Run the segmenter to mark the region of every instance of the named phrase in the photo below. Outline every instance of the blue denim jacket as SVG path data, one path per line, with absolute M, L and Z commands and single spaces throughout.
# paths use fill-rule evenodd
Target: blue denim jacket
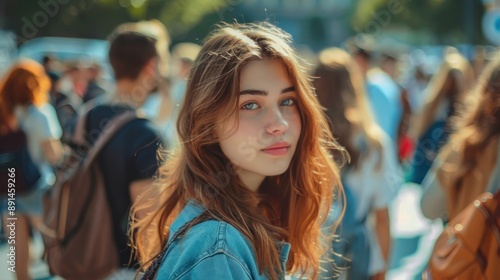
M 190 279 L 236 279 L 240 280 L 249 279 L 268 279 L 263 275 L 259 273 L 255 255 L 252 245 L 238 230 L 226 222 L 214 220 L 209 220 L 193 226 L 183 237 L 171 243 L 159 268 L 156 278 L 157 280 Z M 194 201 L 190 201 L 184 208 L 171 226 L 169 238 L 181 227 L 201 214 L 205 209 Z M 283 242 L 280 246 L 281 250 L 280 255 L 283 271 L 285 271 L 285 266 L 290 248 L 289 244 Z M 280 278 L 284 279 L 284 275 Z

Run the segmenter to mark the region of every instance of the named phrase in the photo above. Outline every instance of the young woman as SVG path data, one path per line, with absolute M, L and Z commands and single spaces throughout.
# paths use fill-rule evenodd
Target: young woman
M 347 279 L 383 279 L 388 266 L 390 247 L 390 235 L 388 205 L 390 201 L 395 195 L 402 181 L 398 171 L 396 156 L 391 146 L 391 140 L 374 121 L 369 108 L 362 85 L 362 75 L 354 61 L 347 52 L 337 48 L 330 48 L 321 52 L 319 56 L 319 63 L 314 73 L 314 84 L 319 101 L 326 108 L 325 112 L 331 122 L 333 135 L 348 152 L 351 159 L 350 163 L 342 168 L 342 179 L 346 193 L 347 203 L 346 214 L 340 228 L 340 244 L 334 244 L 336 251 L 352 261 L 347 265 L 349 268 L 345 275 Z M 323 275 L 325 279 L 334 277 L 334 271 L 330 269 L 328 275 Z M 374 216 L 374 223 L 369 222 L 368 216 Z
M 439 69 L 430 82 L 424 93 L 426 100 L 421 112 L 417 112 L 410 128 L 410 135 L 417 143 L 412 162 L 411 167 L 410 181 L 417 184 L 421 184 L 439 151 L 446 142 L 449 136 L 452 132 L 450 124 L 457 111 L 463 104 L 466 92 L 471 88 L 473 76 L 472 69 L 468 61 L 454 48 L 448 48 L 445 53 L 442 64 Z
M 201 216 L 208 217 L 208 221 L 193 226 L 181 238 L 172 240 L 165 253 L 152 264 L 158 266 L 157 279 L 283 279 L 285 274 L 300 271 L 313 278 L 317 278 L 320 257 L 324 250 L 319 228 L 328 214 L 332 195 L 343 195 L 338 170 L 329 152 L 337 148 L 305 72 L 299 66 L 294 50 L 290 47 L 291 36 L 269 23 L 222 26 L 207 38 L 191 71 L 184 102 L 179 115 L 177 126 L 181 143 L 180 149 L 172 154 L 161 169 L 157 185 L 135 205 L 135 212 L 149 212 L 144 219 L 136 220 L 132 227 L 135 236 L 135 244 L 140 260 L 147 266 L 181 228 Z
M 31 279 L 28 274 L 29 250 L 29 231 L 30 223 L 35 229 L 39 229 L 41 222 L 40 216 L 42 212 L 42 193 L 53 184 L 55 177 L 52 171 L 51 165 L 55 165 L 62 157 L 62 146 L 59 140 L 62 133 L 54 108 L 48 103 L 49 99 L 50 81 L 45 72 L 44 68 L 39 63 L 29 60 L 24 60 L 15 64 L 7 74 L 0 87 L 0 138 L 21 129 L 25 134 L 29 154 L 41 173 L 41 177 L 37 181 L 33 191 L 23 195 L 15 195 L 16 212 L 16 270 L 17 280 Z M 4 218 L 4 225 L 8 224 L 6 219 L 8 206 L 7 199 L 2 197 L 0 201 L 0 209 Z
M 500 153 L 500 55 L 485 68 L 466 106 L 456 124 L 456 133 L 451 135 L 449 143 L 443 147 L 432 168 L 423 183 L 425 190 L 421 200 L 422 213 L 427 217 L 433 219 L 437 218 L 452 219 L 478 196 L 482 193 L 488 191 L 494 193 L 500 189 Z

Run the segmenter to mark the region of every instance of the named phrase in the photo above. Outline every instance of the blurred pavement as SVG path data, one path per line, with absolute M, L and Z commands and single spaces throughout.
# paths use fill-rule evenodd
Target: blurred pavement
M 33 280 L 59 280 L 63 278 L 57 277 L 50 277 L 49 271 L 46 263 L 42 260 L 43 250 L 43 242 L 39 233 L 36 233 L 30 245 L 30 252 L 31 256 L 30 263 L 30 274 Z M 3 280 L 16 280 L 16 274 L 8 270 L 9 266 L 7 262 L 8 246 L 11 246 L 6 243 L 2 243 L 0 246 L 0 278 Z
M 422 214 L 420 208 L 420 199 L 422 195 L 422 190 L 421 186 L 411 183 L 406 183 L 399 192 L 398 196 L 393 202 L 389 209 L 391 222 L 392 251 L 389 271 L 385 277 L 389 280 L 421 280 L 421 274 L 425 269 L 435 242 L 437 238 L 443 230 L 442 222 L 439 220 L 432 221 L 425 218 Z

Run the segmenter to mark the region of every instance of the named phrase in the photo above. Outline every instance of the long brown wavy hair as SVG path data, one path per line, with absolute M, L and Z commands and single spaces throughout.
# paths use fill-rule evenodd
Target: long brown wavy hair
M 476 86 L 468 99 L 461 118 L 457 119 L 455 126 L 457 131 L 451 138 L 450 142 L 457 144 L 461 143 L 462 149 L 462 158 L 458 172 L 453 185 L 458 188 L 462 187 L 465 177 L 472 173 L 483 155 L 483 151 L 487 148 L 492 140 L 500 136 L 500 54 L 497 54 L 495 60 L 490 63 L 479 78 Z
M 377 124 L 375 123 L 366 99 L 366 94 L 363 88 L 363 80 L 362 75 L 356 64 L 348 53 L 341 49 L 332 47 L 324 50 L 319 54 L 319 63 L 314 73 L 315 80 L 313 82 L 319 102 L 326 108 L 325 112 L 331 123 L 331 128 L 334 136 L 341 146 L 346 149 L 350 157 L 350 165 L 356 168 L 359 164 L 363 157 L 367 156 L 370 152 L 375 151 L 382 155 L 381 130 Z M 355 136 L 361 133 L 368 143 L 368 149 L 365 151 L 360 150 L 359 146 L 355 142 Z M 381 164 L 379 159 L 379 168 Z
M 36 105 L 40 105 L 45 103 L 49 100 L 50 81 L 42 65 L 35 61 L 31 60 L 21 60 L 12 66 L 12 67 L 3 80 L 0 85 L 0 127 L 5 123 L 9 123 L 14 117 L 14 108 L 19 105 L 23 106 L 31 104 Z
M 423 107 L 414 119 L 410 128 L 410 134 L 414 139 L 418 139 L 426 133 L 427 129 L 433 124 L 436 119 L 439 107 L 446 100 L 450 102 L 451 110 L 450 118 L 446 121 L 449 128 L 453 120 L 456 115 L 456 111 L 460 111 L 464 101 L 465 95 L 471 88 L 473 81 L 473 74 L 471 65 L 456 49 L 451 47 L 445 50 L 444 58 L 437 73 L 433 77 L 423 93 L 426 99 Z
M 313 93 L 310 80 L 299 64 L 291 45 L 291 36 L 280 29 L 268 23 L 246 24 L 221 25 L 207 38 L 191 71 L 184 102 L 181 108 L 177 124 L 181 144 L 179 149 L 170 154 L 168 159 L 160 169 L 156 185 L 134 205 L 133 215 L 139 211 L 149 211 L 147 217 L 133 222 L 131 229 L 135 236 L 132 241 L 139 259 L 146 268 L 168 239 L 169 227 L 189 200 L 193 200 L 204 206 L 211 215 L 232 225 L 248 239 L 254 248 L 260 272 L 272 279 L 277 279 L 281 271 L 276 240 L 292 243 L 286 271 L 301 271 L 317 278 L 320 257 L 326 249 L 320 235 L 320 227 L 327 216 L 333 195 L 343 197 L 338 169 L 330 154 L 330 150 L 339 148 L 332 137 L 321 108 Z M 235 119 L 238 113 L 240 74 L 249 61 L 275 59 L 284 65 L 297 93 L 297 102 L 301 118 L 302 131 L 295 154 L 285 174 L 265 178 L 257 194 L 248 190 L 236 175 L 232 165 L 221 149 L 215 132 L 217 123 Z

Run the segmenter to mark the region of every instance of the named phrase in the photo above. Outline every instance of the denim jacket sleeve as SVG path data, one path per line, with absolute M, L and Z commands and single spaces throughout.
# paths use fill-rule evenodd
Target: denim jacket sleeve
M 226 253 L 217 253 L 207 256 L 199 261 L 199 263 L 193 265 L 191 269 L 187 270 L 185 274 L 181 275 L 176 279 L 215 279 L 227 279 L 248 280 L 252 279 L 250 273 L 241 262 L 238 258 Z

